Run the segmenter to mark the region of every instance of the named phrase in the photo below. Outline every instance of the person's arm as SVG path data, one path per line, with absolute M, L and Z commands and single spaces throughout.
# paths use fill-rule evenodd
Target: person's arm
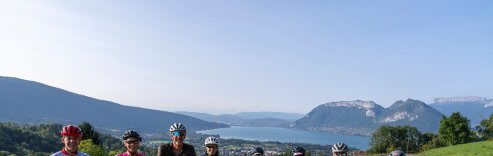
M 157 152 L 157 156 L 162 156 L 163 152 L 162 150 L 164 150 L 162 145 L 160 146 L 159 147 Z

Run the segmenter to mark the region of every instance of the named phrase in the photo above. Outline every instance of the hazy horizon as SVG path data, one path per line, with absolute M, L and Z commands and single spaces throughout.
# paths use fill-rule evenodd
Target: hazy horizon
M 151 1 L 144 2 L 126 1 L 72 1 L 50 0 L 46 1 L 0 1 L 0 75 L 35 81 L 87 96 L 131 106 L 171 111 L 184 111 L 220 114 L 242 112 L 284 112 L 305 114 L 318 105 L 329 102 L 358 100 L 371 101 L 386 107 L 398 100 L 414 99 L 429 103 L 436 97 L 473 96 L 492 98 L 493 92 L 493 60 L 493 38 L 492 1 L 382 1 L 362 2 L 326 1 Z

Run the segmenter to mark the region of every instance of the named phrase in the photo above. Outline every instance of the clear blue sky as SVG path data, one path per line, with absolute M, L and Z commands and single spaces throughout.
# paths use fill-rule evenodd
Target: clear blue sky
M 372 100 L 386 108 L 396 101 L 411 98 L 429 102 L 435 97 L 466 96 L 472 95 L 493 98 L 493 1 L 486 0 L 482 1 L 325 1 L 270 0 L 158 1 L 24 1 L 8 0 L 0 2 L 0 75 L 17 77 L 44 83 L 78 93 L 127 105 L 171 111 L 192 111 L 218 114 L 246 111 L 274 111 L 306 113 L 319 104 L 333 101 L 350 100 Z

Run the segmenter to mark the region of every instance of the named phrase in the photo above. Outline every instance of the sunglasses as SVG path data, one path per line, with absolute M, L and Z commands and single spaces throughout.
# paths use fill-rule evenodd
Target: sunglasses
M 126 143 L 131 144 L 137 144 L 140 142 L 137 140 L 128 140 L 130 141 L 126 141 Z
M 171 135 L 176 136 L 184 136 L 187 134 L 185 132 L 175 131 L 171 133 L 173 134 Z
M 217 148 L 217 146 L 213 145 L 208 145 L 205 147 L 210 148 Z

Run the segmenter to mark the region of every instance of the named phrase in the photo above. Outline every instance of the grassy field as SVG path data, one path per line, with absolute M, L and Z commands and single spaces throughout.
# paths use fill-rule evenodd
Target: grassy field
M 417 154 L 415 155 L 424 156 L 477 156 L 493 156 L 493 141 L 483 141 L 481 142 L 471 143 L 451 146 L 439 148 L 423 152 Z

